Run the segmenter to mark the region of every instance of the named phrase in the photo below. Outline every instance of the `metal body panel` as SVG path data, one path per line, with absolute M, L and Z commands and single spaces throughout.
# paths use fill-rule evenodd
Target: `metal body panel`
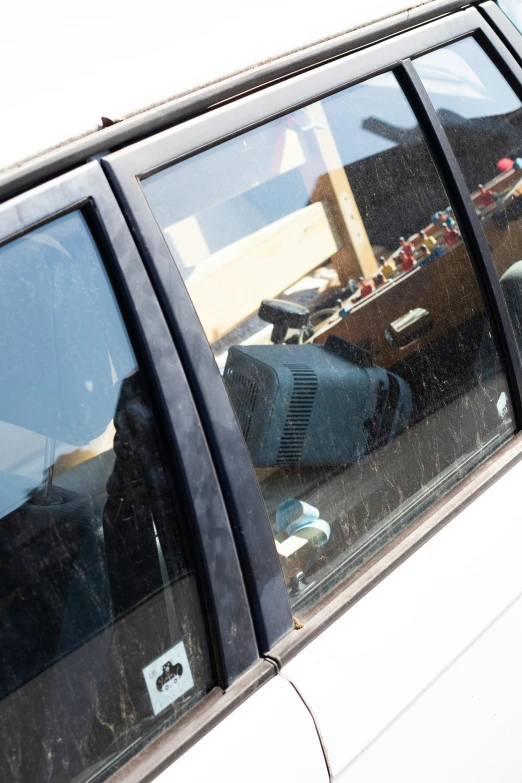
M 443 780 L 449 783 L 465 780 L 486 783 L 494 779 L 509 783 L 518 781 L 522 758 L 519 739 L 522 714 L 520 700 L 514 697 L 522 689 L 522 677 L 519 663 L 522 650 L 522 599 L 518 599 L 484 631 L 482 635 L 433 682 L 417 701 L 409 706 L 376 740 L 371 749 L 357 759 L 337 780 L 353 783 L 369 783 L 387 776 L 391 769 L 400 769 L 400 779 L 409 783 L 421 779 L 427 783 Z
M 314 714 L 334 779 L 376 780 L 385 763 L 388 777 L 410 781 L 418 780 L 423 758 L 422 779 L 487 780 L 475 773 L 482 762 L 488 770 L 499 760 L 497 747 L 491 747 L 498 727 L 510 724 L 500 742 L 511 760 L 519 759 L 519 663 L 522 646 L 519 621 L 522 586 L 519 559 L 522 537 L 518 508 L 519 486 L 522 474 L 520 462 L 458 516 L 284 667 L 281 673 L 294 684 Z M 419 753 L 411 743 L 414 735 L 422 738 Z M 516 779 L 519 763 L 511 770 L 513 777 L 495 776 L 502 780 Z M 509 639 L 513 649 L 502 652 L 504 639 Z M 474 698 L 481 707 L 472 720 Z M 451 727 L 457 736 L 446 746 Z M 496 650 L 495 658 L 487 658 L 487 649 Z M 392 753 L 388 736 L 397 740 Z M 470 748 L 477 756 L 471 765 Z M 431 755 L 439 759 L 434 765 Z
M 185 783 L 199 783 L 206 781 L 225 780 L 229 783 L 266 783 L 270 781 L 284 781 L 288 783 L 327 783 L 330 778 L 325 760 L 313 720 L 305 705 L 295 690 L 283 677 L 277 676 L 262 687 L 183 756 L 156 778 L 157 783 L 173 783 L 181 780 Z
M 107 263 L 107 270 L 120 303 L 140 364 L 144 370 L 161 425 L 165 428 L 171 463 L 181 467 L 185 498 L 192 517 L 190 526 L 203 574 L 213 644 L 216 652 L 219 684 L 226 687 L 259 659 L 242 576 L 228 519 L 201 425 L 186 378 L 157 301 L 128 229 L 99 163 L 95 162 L 12 200 L 0 207 L 1 227 L 0 242 L 4 242 L 77 207 L 82 209 Z

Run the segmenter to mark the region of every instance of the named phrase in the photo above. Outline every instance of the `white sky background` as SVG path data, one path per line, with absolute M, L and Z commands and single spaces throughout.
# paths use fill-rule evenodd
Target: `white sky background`
M 140 0 L 3 0 L 1 16 L 0 79 L 1 112 L 0 149 L 0 168 L 96 127 L 101 115 L 116 118 L 277 55 L 421 4 L 426 0 L 263 0 Z

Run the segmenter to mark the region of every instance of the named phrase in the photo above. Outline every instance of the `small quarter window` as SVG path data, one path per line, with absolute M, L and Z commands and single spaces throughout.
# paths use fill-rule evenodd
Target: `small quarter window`
M 522 3 L 518 0 L 497 0 L 498 4 L 501 9 L 516 27 L 522 32 Z
M 520 353 L 522 350 L 522 103 L 478 43 L 471 37 L 428 54 L 416 60 L 415 65 L 451 143 L 467 184 L 484 232 L 505 297 L 517 339 Z
M 272 527 L 293 610 L 306 608 L 359 565 L 449 489 L 513 432 L 510 397 L 488 314 L 454 214 L 415 117 L 393 73 L 378 76 L 256 128 L 142 180 L 142 186 L 189 291 L 213 351 L 250 452 Z
M 3 742 L 0 764 L 1 780 L 48 781 L 88 781 L 104 775 L 202 697 L 212 683 L 206 634 L 193 568 L 183 528 L 184 511 L 162 459 L 156 424 L 138 366 L 98 251 L 81 212 L 72 212 L 0 248 L 1 289 L 0 416 L 0 726 Z

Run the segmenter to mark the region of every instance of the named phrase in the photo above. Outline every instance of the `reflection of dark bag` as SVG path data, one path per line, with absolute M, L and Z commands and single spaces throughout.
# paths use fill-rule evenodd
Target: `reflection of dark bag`
M 225 383 L 254 463 L 256 467 L 324 464 L 340 464 L 358 461 L 371 450 L 392 439 L 408 424 L 412 407 L 410 389 L 401 378 L 381 368 L 360 360 L 361 350 L 335 337 L 336 346 L 304 345 L 237 346 L 229 350 L 224 377 Z

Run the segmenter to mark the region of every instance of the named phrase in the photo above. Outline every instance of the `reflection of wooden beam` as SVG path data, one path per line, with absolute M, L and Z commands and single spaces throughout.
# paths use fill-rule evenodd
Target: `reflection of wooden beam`
M 277 296 L 324 261 L 335 254 L 338 246 L 332 232 L 324 207 L 321 203 L 314 203 L 283 218 L 224 248 L 198 264 L 186 279 L 186 285 L 209 341 L 214 342 L 247 317 L 256 312 L 262 299 Z
M 184 279 L 190 272 L 190 268 L 194 266 L 209 255 L 208 247 L 204 236 L 199 225 L 196 214 L 182 220 L 167 227 L 164 232 L 167 241 L 175 259 L 178 261 L 178 266 Z
M 307 107 L 306 111 L 310 116 L 315 127 L 311 130 L 301 133 L 301 142 L 307 156 L 307 163 L 301 167 L 302 176 L 310 193 L 312 202 L 321 201 L 328 205 L 339 250 L 331 257 L 341 282 L 346 283 L 350 278 L 369 277 L 379 268 L 359 211 L 333 135 L 321 103 L 317 102 Z

